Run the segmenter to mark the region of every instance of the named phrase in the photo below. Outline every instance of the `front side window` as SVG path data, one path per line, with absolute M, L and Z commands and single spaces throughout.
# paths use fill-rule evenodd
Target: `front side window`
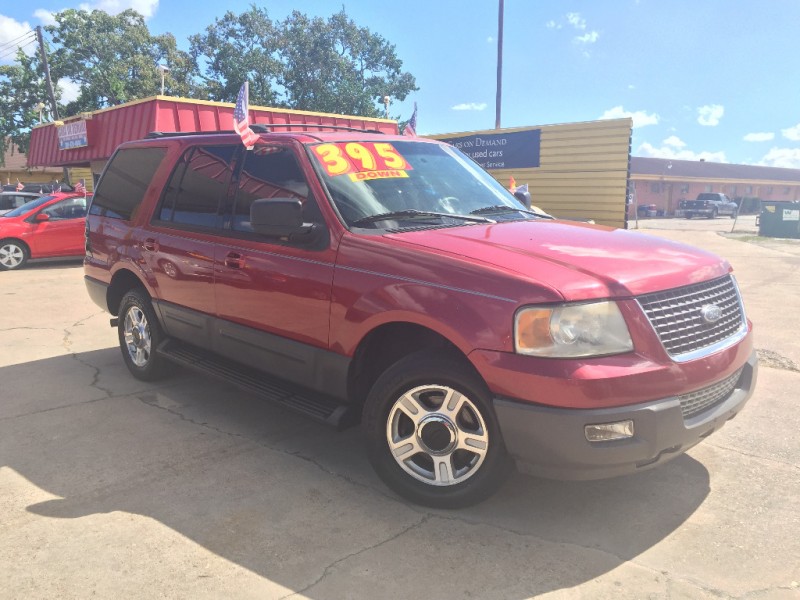
M 246 152 L 238 183 L 237 191 L 233 207 L 232 230 L 242 232 L 253 232 L 250 222 L 250 207 L 256 199 L 287 198 L 300 200 L 303 206 L 304 221 L 310 223 L 321 223 L 322 217 L 315 200 L 311 195 L 307 181 L 291 148 L 279 146 L 257 145 L 253 150 Z
M 160 207 L 155 214 L 157 220 L 183 226 L 221 229 L 223 224 L 221 211 L 222 201 L 226 194 L 231 179 L 233 158 L 238 147 L 231 145 L 224 146 L 200 146 L 189 149 L 177 164 L 165 189 Z
M 90 209 L 91 214 L 127 220 L 131 219 L 135 211 L 141 204 L 145 193 L 154 175 L 166 153 L 166 148 L 158 147 L 148 148 L 124 148 L 117 151 L 107 166 L 98 184 Z
M 525 209 L 522 203 L 486 172 L 455 148 L 442 144 L 419 141 L 365 142 L 356 141 L 318 144 L 310 147 L 311 155 L 338 211 L 348 225 L 378 229 L 382 227 L 452 226 L 489 221 L 537 218 L 536 214 Z
M 42 210 L 41 212 L 48 215 L 51 220 L 63 220 L 81 218 L 86 217 L 86 207 L 87 199 L 81 196 L 66 199 L 51 205 Z

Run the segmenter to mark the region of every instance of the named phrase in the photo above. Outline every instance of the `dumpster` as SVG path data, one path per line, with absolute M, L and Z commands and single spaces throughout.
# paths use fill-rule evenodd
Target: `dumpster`
M 778 201 L 761 201 L 761 209 L 757 221 L 759 229 L 759 235 L 769 237 L 793 238 L 800 239 L 800 202 Z

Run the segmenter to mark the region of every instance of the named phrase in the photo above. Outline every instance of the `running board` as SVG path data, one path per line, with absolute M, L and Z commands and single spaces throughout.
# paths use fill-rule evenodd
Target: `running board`
M 157 353 L 167 359 L 182 366 L 227 382 L 287 409 L 300 413 L 313 419 L 341 430 L 354 425 L 359 421 L 356 411 L 328 396 L 307 390 L 272 377 L 257 370 L 234 362 L 173 339 L 167 339 L 158 346 Z

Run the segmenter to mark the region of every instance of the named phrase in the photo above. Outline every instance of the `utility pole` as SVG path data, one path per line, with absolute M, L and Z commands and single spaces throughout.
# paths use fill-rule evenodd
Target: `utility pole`
M 51 79 L 49 67 L 43 39 L 41 26 L 36 26 L 36 33 L 39 45 L 42 62 L 45 74 L 45 78 L 51 107 L 51 112 L 54 122 L 60 119 Z M 69 175 L 67 167 L 63 167 L 63 176 L 62 180 L 69 184 Z
M 495 129 L 501 128 L 501 113 L 502 91 L 502 65 L 503 43 L 503 31 L 504 9 L 504 0 L 499 0 L 498 31 L 498 48 L 497 71 L 496 111 Z

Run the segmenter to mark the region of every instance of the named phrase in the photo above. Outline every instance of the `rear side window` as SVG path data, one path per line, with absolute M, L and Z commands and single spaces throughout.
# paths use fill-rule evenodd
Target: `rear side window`
M 232 160 L 239 146 L 205 146 L 190 148 L 178 163 L 171 176 L 156 214 L 156 220 L 189 227 L 214 228 L 222 228 L 221 200 L 225 197 L 232 174 Z
M 134 212 L 140 205 L 153 176 L 166 153 L 166 148 L 130 148 L 118 150 L 107 166 L 99 182 L 91 204 L 90 214 L 130 220 Z

